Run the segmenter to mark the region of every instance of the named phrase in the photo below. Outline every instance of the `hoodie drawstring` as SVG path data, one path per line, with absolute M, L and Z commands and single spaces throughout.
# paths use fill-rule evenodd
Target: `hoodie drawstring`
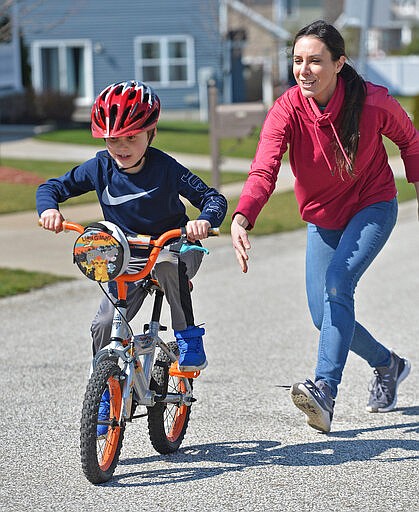
M 314 123 L 314 129 L 317 141 L 323 155 L 330 170 L 332 174 L 334 174 L 332 166 L 327 156 L 319 138 L 318 129 L 320 125 L 320 121 L 327 120 L 331 127 L 335 138 L 349 168 L 352 169 L 352 164 L 345 150 L 344 149 L 336 130 L 333 123 L 330 119 L 329 113 L 325 113 L 319 118 L 317 117 Z

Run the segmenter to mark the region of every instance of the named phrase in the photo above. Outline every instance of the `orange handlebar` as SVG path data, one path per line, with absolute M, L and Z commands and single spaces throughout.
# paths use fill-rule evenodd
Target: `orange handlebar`
M 131 247 L 152 247 L 147 263 L 141 271 L 131 274 L 122 274 L 114 279 L 120 288 L 124 284 L 122 283 L 134 282 L 144 278 L 149 275 L 154 265 L 161 250 L 165 244 L 171 240 L 179 238 L 185 234 L 185 228 L 176 228 L 168 231 L 162 234 L 158 239 L 154 240 L 149 236 L 139 235 L 132 237 L 128 236 L 127 241 Z M 77 223 L 69 221 L 63 220 L 63 227 L 64 231 L 74 231 L 83 234 L 85 230 L 85 227 Z M 219 228 L 210 228 L 207 236 L 219 236 Z
M 163 246 L 170 240 L 181 237 L 183 232 L 181 228 L 170 230 L 164 233 L 156 240 L 150 240 L 150 243 L 153 247 L 149 256 L 146 264 L 144 268 L 140 271 L 134 274 L 123 274 L 115 279 L 116 282 L 133 282 L 145 278 L 151 271 Z
M 178 238 L 182 235 L 182 228 L 176 228 L 168 231 L 164 233 L 156 240 L 150 239 L 148 245 L 162 246 L 171 239 Z M 64 230 L 68 230 L 75 231 L 80 233 L 84 233 L 85 227 L 77 223 L 72 222 L 64 220 L 62 224 Z M 132 242 L 129 244 L 134 246 L 139 244 L 135 240 L 135 238 L 127 237 L 129 242 Z M 148 236 L 144 236 L 144 238 L 148 238 Z M 139 242 L 140 244 L 144 242 Z
M 76 223 L 64 220 L 62 224 L 63 224 L 63 228 L 65 231 L 70 230 L 78 232 L 81 234 L 83 233 L 85 228 L 81 225 Z

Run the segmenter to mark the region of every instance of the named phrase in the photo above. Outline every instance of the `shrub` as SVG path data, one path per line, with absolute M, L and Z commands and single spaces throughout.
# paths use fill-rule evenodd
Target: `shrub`
M 58 124 L 70 123 L 75 109 L 74 104 L 75 96 L 52 91 L 48 91 L 40 93 L 34 93 L 32 89 L 28 89 L 21 93 L 16 93 L 0 97 L 0 121 L 5 124 L 32 124 L 46 122 L 54 122 Z
M 73 95 L 64 94 L 54 91 L 45 91 L 34 96 L 35 107 L 39 121 L 54 121 L 59 123 L 71 121 L 72 116 L 74 112 L 74 102 L 75 96 Z
M 0 122 L 3 124 L 16 124 L 27 123 L 26 117 L 27 115 L 27 106 L 26 95 L 23 93 L 16 93 L 16 94 L 4 96 L 0 97 Z

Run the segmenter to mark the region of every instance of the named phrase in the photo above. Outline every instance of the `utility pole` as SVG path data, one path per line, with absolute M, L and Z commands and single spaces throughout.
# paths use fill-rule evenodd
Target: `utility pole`
M 364 79 L 367 79 L 367 68 L 368 46 L 368 34 L 371 24 L 372 8 L 372 4 L 374 0 L 365 0 L 362 4 L 362 10 L 360 14 L 360 33 L 359 48 L 358 69 L 359 73 L 363 76 Z
M 218 91 L 214 80 L 212 78 L 208 83 L 208 94 L 209 110 L 210 132 L 211 153 L 212 171 L 212 179 L 211 186 L 219 191 L 220 185 L 220 165 L 219 142 L 217 127 L 217 105 L 218 101 L 217 99 Z

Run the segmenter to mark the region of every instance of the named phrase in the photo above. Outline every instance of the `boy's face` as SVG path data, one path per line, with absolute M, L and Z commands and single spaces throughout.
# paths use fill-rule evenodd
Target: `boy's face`
M 141 166 L 132 167 L 141 160 L 147 150 L 149 137 L 148 132 L 141 132 L 135 135 L 119 137 L 111 137 L 106 139 L 106 147 L 110 155 L 116 162 L 119 167 L 126 169 L 126 172 L 137 172 Z

